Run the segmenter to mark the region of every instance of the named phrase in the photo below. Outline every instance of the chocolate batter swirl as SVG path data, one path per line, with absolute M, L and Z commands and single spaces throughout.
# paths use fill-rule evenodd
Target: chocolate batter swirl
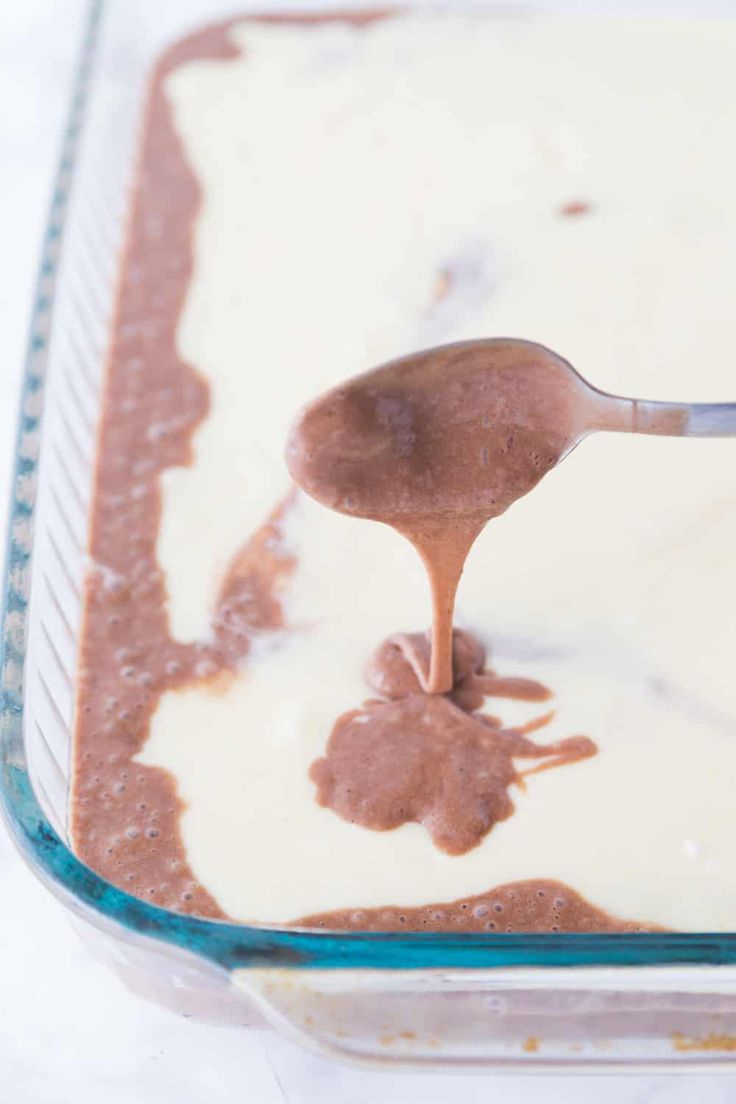
M 368 666 L 369 682 L 387 700 L 371 701 L 337 719 L 324 756 L 311 766 L 310 776 L 317 786 L 318 801 L 347 820 L 375 830 L 391 830 L 411 821 L 423 824 L 437 847 L 456 856 L 477 846 L 496 823 L 509 817 L 515 809 L 508 792 L 512 785 L 523 786 L 524 773 L 515 768 L 514 759 L 543 759 L 533 770 L 557 767 L 595 755 L 597 746 L 586 736 L 576 736 L 544 746 L 533 742 L 527 734 L 545 726 L 554 715 L 548 711 L 522 727 L 505 728 L 497 718 L 476 711 L 486 695 L 542 701 L 551 695 L 543 684 L 527 680 L 503 680 L 484 668 L 485 654 L 481 644 L 468 633 L 453 632 L 454 687 L 451 696 L 427 695 L 421 689 L 419 673 L 429 650 L 427 635 L 411 634 L 392 638 L 382 644 Z

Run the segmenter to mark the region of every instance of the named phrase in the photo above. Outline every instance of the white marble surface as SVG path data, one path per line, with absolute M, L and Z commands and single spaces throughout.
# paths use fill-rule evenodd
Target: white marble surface
M 736 1100 L 736 1079 L 729 1077 L 511 1078 L 507 1077 L 381 1074 L 352 1070 L 307 1055 L 267 1033 L 209 1028 L 178 1019 L 129 995 L 112 975 L 90 958 L 57 904 L 23 866 L 0 828 L 0 1074 L 2 1099 L 14 1102 L 135 1104 L 246 1101 L 263 1104 L 274 1102 L 370 1104 L 441 1104 L 459 1096 L 468 1104 L 499 1098 L 513 1104 L 545 1100 L 606 1104 L 676 1104 L 698 1099 L 699 1104 L 718 1104 Z M 6 106 L 0 116 L 0 319 L 0 502 L 5 504 L 17 390 L 30 300 L 48 190 L 83 7 L 81 0 L 6 0 L 0 6 L 0 101 Z

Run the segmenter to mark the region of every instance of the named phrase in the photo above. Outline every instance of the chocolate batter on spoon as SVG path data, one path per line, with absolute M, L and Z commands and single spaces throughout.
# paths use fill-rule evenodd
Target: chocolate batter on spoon
M 407 356 L 345 382 L 303 408 L 291 430 L 286 447 L 287 466 L 296 482 L 315 499 L 340 512 L 388 523 L 409 539 L 419 551 L 429 575 L 433 606 L 431 659 L 428 673 L 422 675 L 422 688 L 432 694 L 452 691 L 452 620 L 456 591 L 467 554 L 485 524 L 531 490 L 585 435 L 598 430 L 675 434 L 686 433 L 687 408 L 614 397 L 594 389 L 564 359 L 540 345 L 515 339 L 490 339 L 453 344 Z

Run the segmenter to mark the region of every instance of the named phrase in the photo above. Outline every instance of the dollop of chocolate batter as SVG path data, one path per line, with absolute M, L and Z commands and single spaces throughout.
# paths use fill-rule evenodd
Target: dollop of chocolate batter
M 310 776 L 317 786 L 317 800 L 348 821 L 376 830 L 390 830 L 412 821 L 424 825 L 436 846 L 450 854 L 463 854 L 479 844 L 496 823 L 509 817 L 515 809 L 508 791 L 512 785 L 523 785 L 524 774 L 517 770 L 514 759 L 542 759 L 536 770 L 572 763 L 596 754 L 596 744 L 586 736 L 576 736 L 544 746 L 531 740 L 527 734 L 549 723 L 554 713 L 548 712 L 521 727 L 504 727 L 497 718 L 477 711 L 488 692 L 500 697 L 542 701 L 551 695 L 544 685 L 530 680 L 503 680 L 485 668 L 485 650 L 473 636 L 456 630 L 453 634 L 453 667 L 455 682 L 450 696 L 428 695 L 421 689 L 422 671 L 430 646 L 425 634 L 408 634 L 391 638 L 380 646 L 368 665 L 368 680 L 383 700 L 372 700 L 338 718 L 329 739 L 325 756 L 311 765 Z

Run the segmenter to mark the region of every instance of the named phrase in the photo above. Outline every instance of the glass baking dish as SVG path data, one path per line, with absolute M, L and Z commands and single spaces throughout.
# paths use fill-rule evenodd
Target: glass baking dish
M 100 384 L 143 95 L 152 62 L 168 44 L 203 23 L 243 13 L 243 0 L 178 0 L 178 4 L 151 4 L 145 0 L 109 0 L 90 9 L 42 255 L 23 386 L 10 522 L 2 640 L 1 797 L 11 833 L 28 865 L 71 912 L 87 944 L 115 968 L 133 990 L 188 1015 L 235 1025 L 271 1025 L 308 1045 L 341 1057 L 390 1065 L 578 1070 L 717 1067 L 730 1064 L 736 1048 L 736 934 L 517 935 L 334 934 L 206 921 L 166 911 L 123 893 L 82 864 L 68 848 L 66 817 L 77 639 Z M 297 10 L 301 4 L 280 0 L 278 11 Z

